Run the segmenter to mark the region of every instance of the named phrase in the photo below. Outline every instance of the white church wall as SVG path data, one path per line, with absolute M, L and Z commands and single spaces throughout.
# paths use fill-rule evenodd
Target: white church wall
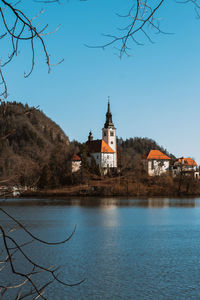
M 113 168 L 114 166 L 114 153 L 101 153 L 101 167 L 104 168 Z
M 109 132 L 109 141 L 108 145 L 115 151 L 116 151 L 116 129 L 110 129 Z
M 114 166 L 113 167 L 117 168 L 117 153 L 112 154 L 114 155 Z
M 113 153 L 92 153 L 89 155 L 93 156 L 96 162 L 100 167 L 101 168 L 109 168 L 107 167 L 111 168 L 116 167 L 115 156 L 117 154 Z M 91 163 L 91 157 L 89 163 L 90 165 Z
M 117 167 L 117 153 L 116 155 L 117 150 L 116 147 L 117 149 L 116 140 L 116 129 L 114 128 L 103 128 L 102 131 L 102 138 L 111 148 L 112 149 L 115 151 L 113 158 L 113 162 L 112 167 Z

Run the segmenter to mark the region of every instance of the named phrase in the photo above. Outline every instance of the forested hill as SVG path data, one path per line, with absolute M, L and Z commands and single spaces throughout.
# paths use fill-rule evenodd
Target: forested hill
M 68 162 L 73 154 L 78 154 L 87 159 L 84 145 L 74 141 L 70 143 L 68 138 L 58 125 L 50 119 L 42 112 L 38 109 L 30 107 L 21 103 L 10 102 L 0 104 L 0 185 L 14 185 L 46 187 L 52 188 L 53 187 L 63 186 L 71 182 L 71 179 L 68 168 Z M 148 153 L 151 149 L 156 149 L 160 150 L 166 154 L 170 155 L 166 150 L 161 147 L 153 140 L 146 138 L 131 138 L 126 140 L 120 139 L 117 140 L 118 148 L 118 166 L 125 172 L 131 170 L 137 174 L 139 170 L 143 170 L 142 160 L 147 157 Z M 95 166 L 93 171 L 92 167 L 88 169 L 88 163 L 84 162 L 81 174 L 77 174 L 76 182 L 84 180 L 84 165 L 86 169 L 86 178 L 97 171 L 99 172 Z
M 19 183 L 26 184 L 24 181 L 29 180 L 28 184 L 32 184 L 38 177 L 44 164 L 47 163 L 52 152 L 56 148 L 64 148 L 65 150 L 69 148 L 69 140 L 68 138 L 58 125 L 46 116 L 39 109 L 28 107 L 30 106 L 14 102 L 8 102 L 0 104 L 0 179 L 1 181 L 5 180 L 13 183 Z
M 124 140 L 121 138 L 117 140 L 118 154 L 118 165 L 123 169 L 130 169 L 130 168 L 134 169 L 139 167 L 141 160 L 146 158 L 150 150 L 159 150 L 164 153 L 168 156 L 172 158 L 176 158 L 173 154 L 171 154 L 165 149 L 161 146 L 160 146 L 153 140 L 148 138 L 144 138 L 136 137 L 135 138 L 131 138 Z

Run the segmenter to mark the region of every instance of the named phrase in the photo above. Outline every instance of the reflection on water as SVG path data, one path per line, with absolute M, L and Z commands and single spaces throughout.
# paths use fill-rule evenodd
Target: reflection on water
M 56 199 L 52 198 L 46 199 L 27 199 L 21 198 L 12 199 L 14 198 L 8 199 L 0 199 L 0 205 L 5 206 L 13 205 L 17 206 L 40 205 L 62 205 L 71 206 L 69 205 L 75 206 L 98 207 L 102 207 L 113 209 L 119 206 L 126 206 L 149 207 L 196 207 L 200 206 L 200 198 L 156 198 L 138 199 L 128 198 L 130 199 L 124 198 L 116 198 L 108 197 L 110 198 L 90 197 L 83 197 L 78 198 L 60 198 Z
M 55 284 L 48 287 L 48 300 L 55 300 L 95 300 L 113 300 L 117 299 L 128 300 L 162 300 L 169 299 L 178 300 L 199 299 L 200 291 L 200 261 L 199 257 L 200 249 L 199 237 L 200 233 L 200 199 L 151 199 L 81 198 L 77 199 L 46 199 L 8 200 L 4 201 L 4 208 L 19 220 L 32 232 L 39 237 L 52 242 L 60 240 L 69 235 L 77 223 L 77 231 L 69 242 L 58 247 L 40 246 L 37 242 L 23 248 L 34 260 L 46 266 L 53 265 L 60 266 L 59 277 L 71 283 L 86 277 L 86 281 L 82 285 L 72 288 L 63 288 Z M 0 214 L 0 222 L 4 227 L 12 225 L 6 216 Z M 16 236 L 20 243 L 24 241 L 22 236 Z M 10 279 L 9 274 L 6 279 Z

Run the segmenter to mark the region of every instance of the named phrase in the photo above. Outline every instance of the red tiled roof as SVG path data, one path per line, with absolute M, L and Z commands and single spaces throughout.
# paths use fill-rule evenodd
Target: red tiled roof
M 183 165 L 193 166 L 197 166 L 197 164 L 193 159 L 188 157 L 189 158 L 183 158 L 185 157 L 181 158 L 178 159 L 178 161 L 181 165 L 182 161 L 182 159 L 183 159 Z
M 148 155 L 147 158 L 147 159 L 164 160 L 170 160 L 171 158 L 161 152 L 162 151 L 156 150 L 151 150 Z
M 114 150 L 103 140 L 92 140 L 94 141 L 90 141 L 86 142 L 88 152 L 91 153 L 114 153 Z
M 74 161 L 81 161 L 81 159 L 78 155 L 74 154 L 71 160 Z

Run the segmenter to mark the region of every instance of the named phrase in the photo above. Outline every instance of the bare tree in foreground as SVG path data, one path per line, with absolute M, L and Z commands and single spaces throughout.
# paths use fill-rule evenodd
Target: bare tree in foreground
M 29 77 L 34 68 L 35 62 L 35 44 L 38 40 L 42 47 L 45 57 L 48 71 L 50 71 L 51 65 L 49 53 L 46 47 L 44 37 L 51 32 L 47 32 L 48 24 L 41 27 L 37 25 L 36 21 L 44 11 L 42 9 L 37 16 L 27 16 L 23 9 L 18 7 L 24 1 L 19 1 L 15 2 L 11 1 L 0 0 L 0 42 L 6 39 L 11 40 L 11 48 L 7 58 L 0 56 L 0 101 L 2 101 L 8 96 L 6 81 L 4 76 L 3 69 L 18 55 L 20 44 L 27 45 L 28 43 L 31 47 L 32 58 L 29 71 L 24 73 L 24 77 Z M 15 238 L 11 237 L 11 233 L 14 229 L 8 232 L 5 231 L 2 225 L 0 225 L 2 250 L 1 254 L 2 258 L 0 262 L 0 273 L 4 272 L 9 264 L 11 272 L 18 278 L 21 278 L 21 283 L 10 285 L 0 286 L 1 296 L 7 295 L 12 289 L 17 291 L 16 299 L 23 299 L 32 295 L 34 299 L 41 298 L 46 299 L 44 295 L 44 289 L 55 281 L 65 286 L 73 286 L 63 281 L 56 275 L 57 270 L 54 266 L 45 267 L 36 263 L 27 255 L 23 249 L 29 243 L 18 244 Z M 151 32 L 160 33 L 166 33 L 160 28 L 159 11 L 168 0 L 132 0 L 132 6 L 126 15 L 119 15 L 126 23 L 125 27 L 120 29 L 119 34 L 115 35 L 110 34 L 105 36 L 110 40 L 103 45 L 94 47 L 104 49 L 107 47 L 116 45 L 118 47 L 120 59 L 124 54 L 128 55 L 132 44 L 141 45 L 140 39 L 143 35 L 148 41 L 152 43 Z M 67 242 L 72 236 L 74 232 L 65 240 L 57 243 L 51 243 L 38 239 L 21 224 L 4 210 L 0 209 L 2 213 L 6 214 L 12 220 L 31 238 L 37 242 L 49 245 L 57 245 Z M 17 270 L 15 264 L 15 257 L 19 252 L 24 259 L 30 263 L 32 267 L 31 271 L 22 273 Z M 44 282 L 39 286 L 34 283 L 34 277 L 41 273 L 49 273 L 51 279 Z M 198 18 L 199 16 L 200 0 L 187 0 L 180 3 L 194 5 Z M 61 1 L 58 0 L 46 0 L 42 1 L 38 0 L 37 2 L 49 4 Z M 21 289 L 28 284 L 32 287 L 25 293 Z M 0 137 L 1 140 L 7 137 Z M 80 284 L 81 282 L 73 284 L 75 285 Z M 59 28 L 57 27 L 54 32 Z
M 39 41 L 42 47 L 46 60 L 47 67 L 49 72 L 52 64 L 50 62 L 50 56 L 48 52 L 44 41 L 44 37 L 58 30 L 59 26 L 52 32 L 47 32 L 48 24 L 44 25 L 43 27 L 39 27 L 35 22 L 45 10 L 40 11 L 37 16 L 31 17 L 27 16 L 23 10 L 18 8 L 19 4 L 22 2 L 21 0 L 14 3 L 11 1 L 0 0 L 0 21 L 1 19 L 0 28 L 0 40 L 7 38 L 11 39 L 11 48 L 7 58 L 0 61 L 0 76 L 2 88 L 0 92 L 0 97 L 7 98 L 7 88 L 5 79 L 3 74 L 2 69 L 16 57 L 19 51 L 19 43 L 28 43 L 31 47 L 32 57 L 30 70 L 24 73 L 25 78 L 29 76 L 32 72 L 34 68 L 35 62 L 35 42 Z M 40 1 L 47 3 L 60 2 L 56 0 L 57 1 Z M 60 60 L 57 64 L 61 63 L 64 60 Z
M 12 298 L 18 300 L 33 297 L 30 299 L 39 299 L 37 298 L 47 299 L 45 295 L 45 290 L 48 286 L 54 282 L 56 282 L 61 285 L 69 287 L 74 286 L 81 284 L 84 280 L 82 280 L 79 282 L 71 284 L 66 282 L 59 278 L 58 271 L 58 267 L 52 265 L 47 267 L 40 264 L 33 260 L 30 256 L 26 254 L 25 247 L 35 241 L 44 244 L 53 246 L 63 244 L 69 241 L 72 237 L 75 232 L 76 226 L 73 231 L 68 237 L 63 240 L 59 242 L 50 242 L 42 240 L 34 235 L 22 224 L 6 211 L 0 207 L 0 212 L 7 216 L 11 220 L 16 224 L 16 227 L 6 231 L 0 223 L 0 251 L 1 249 L 0 256 L 1 257 L 0 264 L 0 273 L 1 277 L 5 274 L 5 279 L 10 269 L 15 281 L 11 285 L 8 278 L 7 281 L 8 283 L 3 285 L 0 281 L 0 293 L 1 299 L 5 296 L 6 299 L 10 299 L 10 293 L 15 294 Z M 23 230 L 26 234 L 31 240 L 27 241 L 22 244 L 17 242 L 16 233 L 13 238 L 12 232 L 19 229 Z M 23 260 L 30 265 L 28 269 L 27 267 L 25 272 L 19 271 L 19 266 L 16 266 L 19 258 L 16 257 L 19 253 L 22 261 Z M 39 284 L 34 280 L 41 273 Z
M 35 23 L 44 11 L 43 9 L 35 16 L 27 16 L 23 7 L 23 0 L 15 1 L 17 2 L 0 0 L 0 41 L 7 38 L 11 40 L 11 45 L 12 45 L 7 58 L 1 56 L 0 65 L 0 79 L 1 81 L 0 94 L 3 98 L 7 98 L 7 90 L 6 81 L 4 76 L 2 70 L 18 53 L 20 44 L 27 45 L 28 43 L 31 47 L 32 57 L 30 69 L 29 71 L 24 73 L 24 77 L 28 77 L 32 73 L 35 63 L 35 42 L 39 41 L 42 47 L 46 60 L 46 62 L 49 72 L 52 65 L 50 61 L 50 56 L 45 43 L 44 37 L 52 32 L 48 32 L 48 23 L 42 27 Z M 127 14 L 123 15 L 118 14 L 119 18 L 123 18 L 124 27 L 119 29 L 118 34 L 115 35 L 111 34 L 104 35 L 110 40 L 101 46 L 87 46 L 93 48 L 100 48 L 104 49 L 110 46 L 114 46 L 118 49 L 120 59 L 124 54 L 129 55 L 129 51 L 134 44 L 139 45 L 143 45 L 144 38 L 153 44 L 152 33 L 166 33 L 161 29 L 160 24 L 159 12 L 166 2 L 168 0 L 132 0 L 132 6 Z M 200 16 L 200 0 L 191 0 L 179 1 L 173 0 L 177 3 L 188 4 L 193 5 L 195 9 L 198 19 Z M 56 3 L 60 4 L 66 2 L 63 0 L 35 0 L 35 2 L 46 4 Z M 58 26 L 53 32 L 55 32 L 60 27 Z M 79 0 L 83 2 L 88 0 Z M 124 5 L 126 7 L 126 0 Z M 58 64 L 63 61 L 62 59 Z
M 152 34 L 172 34 L 161 30 L 161 19 L 159 13 L 161 9 L 167 2 L 167 0 L 132 0 L 132 6 L 126 15 L 116 14 L 119 18 L 123 19 L 123 23 L 125 24 L 122 28 L 118 28 L 118 31 L 115 35 L 111 34 L 106 34 L 104 35 L 109 41 L 102 45 L 96 46 L 86 45 L 87 47 L 92 48 L 100 48 L 104 49 L 110 46 L 114 46 L 118 51 L 120 59 L 124 54 L 129 56 L 130 51 L 134 45 L 144 45 L 144 41 L 146 40 L 151 43 L 154 43 L 152 36 Z M 184 4 L 190 4 L 194 6 L 195 11 L 198 18 L 200 18 L 200 0 L 188 0 L 178 1 L 174 0 L 175 3 Z

